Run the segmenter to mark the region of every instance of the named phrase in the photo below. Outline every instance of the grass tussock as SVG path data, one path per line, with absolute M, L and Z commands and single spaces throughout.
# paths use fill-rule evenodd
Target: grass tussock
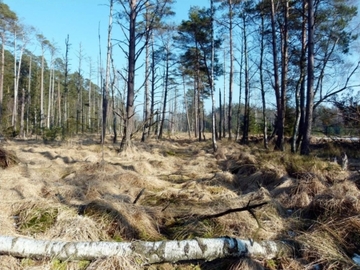
M 68 211 L 60 214 L 58 217 L 56 222 L 47 233 L 47 237 L 51 239 L 60 239 L 70 241 L 94 241 L 107 240 L 109 239 L 101 228 L 101 226 L 92 219 L 87 217 L 78 215 L 72 211 Z
M 349 217 L 358 214 L 360 210 L 359 199 L 360 199 L 359 190 L 354 183 L 348 181 L 340 183 L 330 187 L 321 193 L 314 197 L 310 204 L 303 210 L 302 215 L 313 219 L 324 220 L 336 218 L 337 219 L 344 217 Z
M 14 152 L 6 150 L 2 148 L 0 148 L 0 168 L 4 168 L 3 169 L 7 168 L 11 166 L 13 166 L 19 163 L 20 161 Z
M 306 157 L 291 153 L 266 150 L 258 142 L 247 146 L 226 140 L 218 141 L 219 151 L 214 154 L 210 140 L 201 142 L 179 136 L 161 140 L 150 139 L 146 145 L 134 141 L 134 147 L 125 153 L 118 153 L 116 146 L 109 144 L 103 147 L 95 144 L 93 139 L 85 140 L 80 138 L 69 140 L 64 143 L 42 144 L 33 141 L 8 143 L 6 151 L 15 155 L 26 165 L 17 167 L 9 166 L 5 171 L 7 180 L 2 183 L 0 195 L 3 199 L 0 203 L 3 210 L 0 223 L 0 234 L 11 233 L 41 238 L 74 241 L 118 241 L 180 239 L 228 236 L 255 240 L 289 240 L 297 244 L 296 257 L 284 259 L 281 255 L 270 260 L 255 261 L 250 259 L 222 259 L 211 262 L 181 263 L 170 263 L 148 266 L 144 266 L 145 258 L 109 258 L 88 262 L 22 260 L 7 256 L 0 256 L 0 269 L 25 269 L 33 267 L 48 269 L 237 269 L 310 269 L 318 267 L 322 269 L 350 269 L 354 266 L 350 257 L 360 249 L 359 188 L 352 179 L 358 179 L 357 175 L 351 176 L 329 157 L 340 154 L 344 150 L 337 145 L 320 145 L 314 149 L 314 155 Z M 213 215 L 227 210 L 264 202 L 268 203 L 251 211 L 235 212 L 218 217 L 202 219 L 203 215 Z
M 151 212 L 152 217 L 145 207 L 125 203 L 113 204 L 103 201 L 98 200 L 92 202 L 85 206 L 84 215 L 96 221 L 101 230 L 106 232 L 109 238 L 117 241 L 121 241 L 137 239 L 148 240 L 159 240 L 161 237 L 157 230 L 157 219 L 160 218 L 156 216 L 155 211 Z
M 61 207 L 56 207 L 49 205 L 45 204 L 38 202 L 40 203 L 25 203 L 15 206 L 14 212 L 14 216 L 17 222 L 17 230 L 21 233 L 27 235 L 43 234 L 47 232 L 55 223 Z
M 343 269 L 346 267 L 350 267 L 355 265 L 340 246 L 344 243 L 342 239 L 338 239 L 337 237 L 327 230 L 316 229 L 316 230 L 307 233 L 298 238 L 298 241 L 303 245 L 302 256 L 309 262 L 307 265 L 307 269 L 311 269 L 311 267 L 319 267 L 322 269 Z M 321 227 L 324 229 L 324 226 Z

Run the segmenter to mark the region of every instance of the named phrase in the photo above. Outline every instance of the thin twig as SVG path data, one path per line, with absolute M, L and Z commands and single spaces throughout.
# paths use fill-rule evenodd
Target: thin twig
M 143 188 L 136 197 L 134 201 L 133 200 L 133 204 L 137 204 L 136 203 L 141 196 L 145 190 L 145 188 Z
M 199 216 L 198 220 L 202 220 L 214 218 L 220 217 L 231 213 L 237 212 L 248 211 L 253 215 L 253 212 L 250 210 L 252 209 L 260 207 L 264 205 L 268 204 L 268 202 L 263 202 L 259 204 L 250 205 L 250 200 L 249 203 L 245 207 L 230 209 L 227 210 L 219 213 L 208 215 Z M 255 218 L 257 221 L 258 222 L 257 218 L 255 216 Z

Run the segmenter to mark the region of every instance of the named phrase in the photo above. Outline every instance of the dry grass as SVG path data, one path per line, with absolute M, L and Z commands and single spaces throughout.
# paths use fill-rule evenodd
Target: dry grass
M 115 269 L 122 270 L 126 270 L 130 269 L 137 270 L 144 269 L 140 266 L 140 262 L 144 261 L 143 260 L 142 258 L 130 258 L 132 259 L 121 257 L 111 257 L 109 258 L 103 259 L 99 259 L 91 263 L 86 269 L 89 270 L 96 270 L 100 269 L 105 270 L 111 270 Z
M 200 142 L 180 136 L 161 141 L 151 140 L 146 144 L 135 143 L 130 152 L 118 153 L 118 146 L 110 143 L 102 147 L 92 138 L 85 139 L 75 138 L 62 143 L 46 144 L 34 141 L 6 141 L 0 153 L 11 154 L 12 165 L 0 170 L 0 208 L 0 234 L 25 235 L 39 238 L 75 241 L 115 241 L 179 239 L 227 236 L 258 240 L 278 239 L 295 241 L 300 246 L 297 258 L 277 258 L 265 261 L 255 261 L 248 259 L 178 264 L 165 264 L 144 267 L 150 269 L 309 269 L 315 265 L 326 269 L 350 269 L 353 265 L 349 257 L 360 249 L 359 189 L 346 172 L 333 162 L 313 156 L 307 157 L 265 150 L 259 145 L 245 146 L 226 140 L 218 142 L 219 152 L 214 154 L 210 141 Z M 144 269 L 142 258 L 110 258 L 89 262 L 61 262 L 54 260 L 22 260 L 6 256 L 0 256 L 0 269 Z M 246 211 L 230 214 L 216 218 L 201 220 L 199 216 L 218 213 L 231 208 L 239 208 L 251 203 L 259 203 L 266 201 L 270 203 L 251 212 Z M 327 153 L 335 153 L 339 150 L 329 147 Z

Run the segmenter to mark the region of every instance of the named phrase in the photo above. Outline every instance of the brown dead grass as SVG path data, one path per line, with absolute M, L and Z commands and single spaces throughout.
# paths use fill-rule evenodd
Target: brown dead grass
M 120 257 L 111 257 L 109 258 L 103 259 L 99 259 L 91 263 L 86 269 L 89 270 L 96 270 L 100 269 L 105 270 L 111 270 L 115 269 L 122 270 L 126 270 L 130 269 L 137 270 L 143 269 L 140 265 L 139 267 L 139 262 L 143 261 L 143 259 L 139 258 L 134 258 L 132 259 Z
M 92 138 L 85 139 L 75 138 L 63 143 L 48 144 L 32 141 L 8 141 L 3 148 L 6 153 L 12 153 L 19 162 L 0 170 L 0 208 L 0 233 L 8 235 L 24 235 L 41 238 L 74 241 L 115 241 L 179 239 L 226 236 L 257 240 L 286 239 L 299 243 L 302 259 L 281 257 L 266 261 L 240 260 L 226 264 L 223 269 L 309 269 L 316 263 L 324 269 L 352 267 L 348 255 L 360 250 L 359 190 L 337 164 L 313 157 L 300 157 L 296 155 L 265 150 L 260 146 L 245 146 L 225 140 L 218 142 L 219 152 L 214 154 L 210 141 L 200 142 L 179 136 L 178 138 L 158 141 L 152 139 L 146 144 L 134 142 L 134 147 L 126 153 L 118 153 L 118 146 L 110 143 L 102 147 Z M 109 258 L 90 262 L 87 269 L 142 269 L 141 259 Z M 201 221 L 198 216 L 218 213 L 231 208 L 239 208 L 251 203 L 260 203 L 266 201 L 270 203 L 252 212 L 244 211 Z M 0 255 L 0 269 L 26 269 L 18 259 Z M 196 269 L 200 266 L 189 264 L 164 264 L 162 269 Z M 34 263 L 45 269 L 54 269 L 53 262 L 48 260 Z M 203 263 L 202 269 L 218 269 L 219 263 Z M 68 263 L 68 269 L 81 269 Z M 320 244 L 326 238 L 327 245 Z M 133 203 L 141 191 L 141 196 Z M 11 268 L 3 268 L 8 263 Z

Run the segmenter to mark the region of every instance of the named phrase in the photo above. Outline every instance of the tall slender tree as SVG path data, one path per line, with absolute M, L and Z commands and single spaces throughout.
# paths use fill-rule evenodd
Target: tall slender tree
M 159 50 L 161 54 L 164 64 L 164 74 L 163 83 L 164 87 L 162 107 L 162 115 L 159 130 L 158 138 L 162 138 L 166 114 L 166 111 L 169 93 L 171 85 L 174 80 L 171 76 L 173 72 L 171 72 L 172 67 L 176 64 L 175 57 L 174 52 L 173 54 L 174 49 L 174 45 L 173 34 L 174 27 L 168 27 L 163 29 L 162 40 L 162 45 Z
M 69 36 L 68 34 L 65 40 L 65 46 L 64 67 L 64 79 L 63 83 L 64 91 L 63 96 L 64 94 L 63 103 L 63 127 L 62 129 L 63 137 L 65 137 L 65 135 L 69 130 L 68 112 L 69 106 L 68 102 L 69 88 L 69 77 L 70 67 L 69 50 L 71 45 L 69 40 Z
M 210 86 L 211 104 L 212 102 L 211 111 L 211 116 L 212 122 L 211 120 L 212 128 L 212 144 L 214 152 L 216 152 L 218 148 L 217 146 L 216 137 L 216 131 L 215 110 L 215 98 L 214 94 L 215 90 L 214 88 L 215 86 L 214 82 L 215 76 L 214 77 L 215 53 L 215 48 L 214 27 L 214 16 L 215 18 L 214 1 L 212 0 L 210 1 L 211 17 L 211 71 Z
M 149 26 L 150 30 L 156 21 L 156 18 L 161 19 L 168 7 L 172 2 L 172 0 L 156 0 L 152 1 L 142 0 L 132 0 L 128 1 L 120 0 L 118 2 L 122 8 L 122 13 L 128 24 L 127 26 L 119 22 L 125 34 L 127 31 L 126 44 L 120 43 L 121 48 L 127 59 L 127 74 L 126 79 L 127 87 L 126 108 L 125 115 L 124 134 L 120 146 L 121 151 L 125 151 L 131 147 L 131 138 L 134 132 L 135 100 L 135 84 L 136 62 L 146 47 L 148 39 L 145 39 L 145 42 L 141 44 L 140 42 L 145 36 L 149 34 L 148 32 L 138 27 L 139 26 L 138 21 L 140 17 L 146 10 L 148 3 L 152 8 L 152 12 L 158 16 L 153 16 Z M 123 46 L 126 45 L 127 49 Z
M 40 128 L 43 128 L 44 124 L 45 115 L 44 112 L 44 82 L 45 62 L 45 52 L 49 46 L 51 44 L 50 43 L 42 34 L 38 34 L 37 37 L 41 47 L 41 69 L 40 88 Z
M 263 11 L 261 11 L 260 16 L 260 18 L 261 22 L 259 27 L 260 37 L 260 49 L 259 68 L 259 72 L 260 88 L 262 104 L 262 109 L 263 129 L 262 127 L 263 135 L 263 140 L 264 148 L 268 150 L 268 144 L 267 127 L 266 102 L 266 95 L 264 79 L 264 62 L 265 42 L 264 38 L 265 39 L 264 35 L 265 31 L 265 15 Z
M 102 86 L 102 127 L 101 138 L 101 142 L 103 145 L 105 141 L 106 131 L 107 116 L 108 106 L 108 102 L 110 90 L 110 75 L 112 47 L 112 32 L 113 22 L 112 24 L 113 16 L 113 6 L 114 2 L 113 0 L 109 0 L 109 20 L 108 25 L 107 46 L 106 68 L 105 77 L 105 82 L 101 82 Z
M 53 92 L 54 94 L 54 78 L 55 76 L 54 71 L 55 73 L 54 63 L 55 59 L 54 58 L 56 50 L 55 46 L 51 45 L 49 45 L 50 57 L 50 64 L 49 83 L 48 102 L 47 114 L 46 117 L 46 127 L 49 128 L 51 127 L 52 121 L 51 122 L 52 116 L 52 103 L 54 99 L 53 96 L 54 98 Z
M 201 118 L 203 102 L 203 98 L 209 95 L 212 82 L 211 75 L 212 46 L 214 46 L 214 50 L 220 48 L 221 43 L 219 39 L 215 39 L 212 43 L 211 10 L 197 7 L 191 7 L 189 14 L 189 19 L 182 21 L 178 29 L 179 35 L 175 38 L 183 52 L 180 58 L 181 64 L 186 71 L 187 75 L 193 78 L 194 84 L 194 104 L 196 107 L 195 111 L 196 113 L 198 138 L 202 141 L 203 121 Z M 213 64 L 214 72 L 213 74 L 215 79 L 222 71 L 219 64 L 217 55 L 214 53 L 214 60 Z
M 306 13 L 307 5 L 307 1 L 302 1 L 301 16 L 301 47 L 300 52 L 299 67 L 300 75 L 296 85 L 295 100 L 295 113 L 296 113 L 295 117 L 295 121 L 293 129 L 292 139 L 291 146 L 291 150 L 294 154 L 297 151 L 303 136 L 305 127 L 305 101 L 306 69 L 306 65 L 307 61 L 306 57 L 307 43 L 306 45 L 307 40 L 306 39 L 307 35 L 306 33 L 307 17 Z
M 314 34 L 315 30 L 314 15 L 314 0 L 307 0 L 308 4 L 308 50 L 307 73 L 307 93 L 306 104 L 305 127 L 303 140 L 301 145 L 301 149 L 300 153 L 303 155 L 308 155 L 310 152 L 310 140 L 312 128 L 313 114 L 314 89 Z

